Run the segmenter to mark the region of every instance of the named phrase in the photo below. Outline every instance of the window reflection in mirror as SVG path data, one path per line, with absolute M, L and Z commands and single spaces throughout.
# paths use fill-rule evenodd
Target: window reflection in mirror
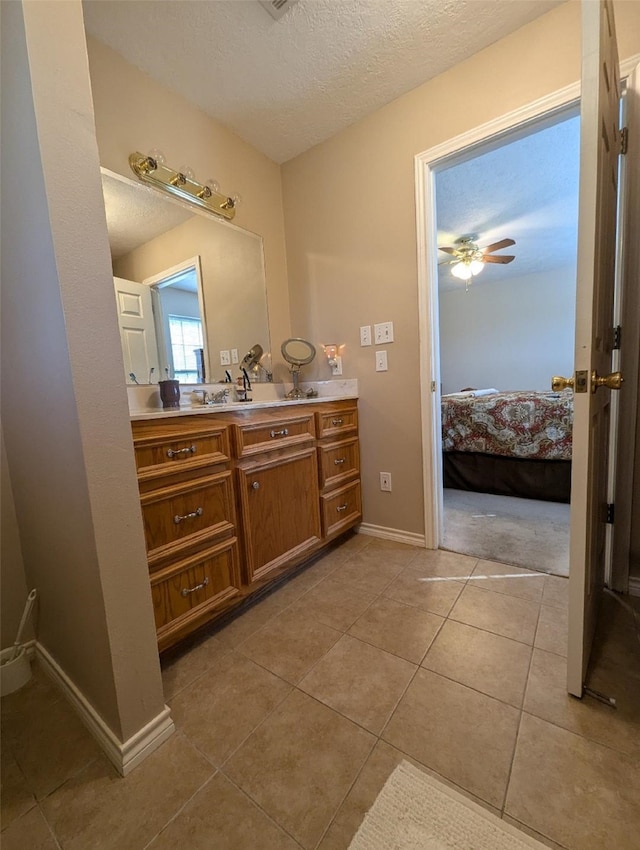
M 132 384 L 131 372 L 139 383 L 155 382 L 170 375 L 185 383 L 224 381 L 225 370 L 238 375 L 238 365 L 221 363 L 238 353 L 239 361 L 256 342 L 270 352 L 262 239 L 256 235 L 163 195 L 159 191 L 103 170 L 103 183 L 126 380 Z M 201 337 L 197 333 L 197 319 L 201 322 Z M 194 307 L 198 301 L 199 317 Z

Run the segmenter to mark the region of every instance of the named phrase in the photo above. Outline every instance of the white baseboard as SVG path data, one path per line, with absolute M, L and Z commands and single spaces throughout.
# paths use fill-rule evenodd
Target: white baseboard
M 628 589 L 629 595 L 633 596 L 640 597 L 640 577 L 634 576 L 629 576 L 628 583 Z
M 425 548 L 425 535 L 397 529 L 389 528 L 368 523 L 361 523 L 358 528 L 358 533 L 378 538 L 390 540 L 415 546 Z
M 36 654 L 46 673 L 60 688 L 65 696 L 75 709 L 83 722 L 120 774 L 125 776 L 174 733 L 175 727 L 167 705 L 160 713 L 128 740 L 121 742 L 75 684 L 40 642 L 34 642 Z

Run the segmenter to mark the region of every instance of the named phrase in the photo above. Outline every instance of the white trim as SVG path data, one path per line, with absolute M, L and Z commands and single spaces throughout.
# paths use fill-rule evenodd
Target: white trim
M 489 139 L 497 142 L 505 135 L 519 128 L 525 130 L 527 126 L 545 116 L 551 121 L 580 96 L 580 83 L 576 82 L 557 91 L 429 149 L 415 156 L 415 173 L 420 349 L 420 376 L 425 526 L 425 547 L 434 549 L 439 547 L 442 537 L 441 437 L 438 344 L 437 301 L 437 247 L 436 243 L 434 189 L 434 167 L 444 159 Z
M 628 591 L 629 595 L 636 597 L 640 597 L 640 577 L 636 576 L 629 576 L 628 583 Z
M 425 548 L 425 539 L 424 535 L 407 531 L 380 526 L 368 523 L 361 523 L 358 528 L 358 533 L 378 538 L 390 540 L 415 546 Z
M 58 686 L 79 715 L 81 719 L 120 774 L 125 776 L 174 733 L 175 729 L 168 705 L 152 720 L 126 741 L 121 742 L 75 684 L 41 643 L 35 642 L 36 654 L 46 673 Z
M 620 76 L 621 80 L 626 79 L 640 62 L 640 53 L 637 53 L 626 59 L 620 62 Z

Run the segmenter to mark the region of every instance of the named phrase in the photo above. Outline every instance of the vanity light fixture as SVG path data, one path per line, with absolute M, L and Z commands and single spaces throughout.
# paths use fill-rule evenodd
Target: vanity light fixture
M 148 183 L 191 203 L 207 210 L 215 215 L 231 220 L 235 217 L 237 207 L 241 201 L 240 195 L 228 196 L 221 193 L 219 184 L 215 180 L 211 180 L 204 184 L 197 182 L 192 170 L 188 166 L 176 171 L 166 165 L 161 152 L 153 151 L 149 156 L 136 151 L 129 156 L 129 163 L 131 168 L 141 181 Z

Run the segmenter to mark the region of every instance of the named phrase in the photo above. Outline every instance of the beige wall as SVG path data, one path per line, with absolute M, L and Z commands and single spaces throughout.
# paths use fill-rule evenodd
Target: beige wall
M 282 205 L 280 167 L 183 98 L 167 89 L 128 63 L 115 52 L 89 37 L 88 47 L 98 143 L 101 165 L 131 178 L 128 155 L 135 150 L 147 152 L 155 148 L 162 150 L 169 165 L 177 166 L 186 163 L 193 168 L 198 179 L 203 181 L 215 176 L 225 192 L 239 192 L 243 199 L 233 223 L 263 236 L 269 320 L 273 348 L 279 355 L 280 343 L 290 335 L 289 304 Z
M 80 2 L 15 4 L 2 3 L 2 352 L 3 426 L 27 581 L 39 591 L 38 639 L 121 742 L 130 738 L 164 709 L 128 412 L 113 297 L 113 289 Z M 50 37 L 53 32 L 64 32 L 64 39 Z
M 580 4 L 572 0 L 390 104 L 283 166 L 283 189 L 293 332 L 317 341 L 344 343 L 343 374 L 360 380 L 364 519 L 369 523 L 419 533 L 424 531 L 420 413 L 418 304 L 414 183 L 414 155 L 577 81 L 580 73 Z M 389 372 L 375 373 L 373 348 L 359 347 L 359 326 L 393 320 L 396 341 L 388 346 Z M 640 51 L 640 3 L 615 4 L 621 59 Z M 393 493 L 380 493 L 378 475 L 382 469 L 393 474 Z
M 200 256 L 207 342 L 211 369 L 207 368 L 208 381 L 224 380 L 225 367 L 220 364 L 220 351 L 237 348 L 241 359 L 255 343 L 259 343 L 265 352 L 269 351 L 269 334 L 264 274 L 263 243 L 258 236 L 222 222 L 213 221 L 208 217 L 196 215 L 180 225 L 148 242 L 115 261 L 113 270 L 117 276 L 141 282 L 195 256 Z M 237 366 L 229 366 L 234 378 L 240 374 Z
M 17 519 L 4 441 L 4 435 L 0 432 L 1 497 L 0 501 L 1 515 L 0 523 L 1 617 L 1 648 L 7 648 L 13 644 L 26 600 L 27 590 Z M 22 639 L 27 640 L 33 637 L 32 622 L 29 622 Z

